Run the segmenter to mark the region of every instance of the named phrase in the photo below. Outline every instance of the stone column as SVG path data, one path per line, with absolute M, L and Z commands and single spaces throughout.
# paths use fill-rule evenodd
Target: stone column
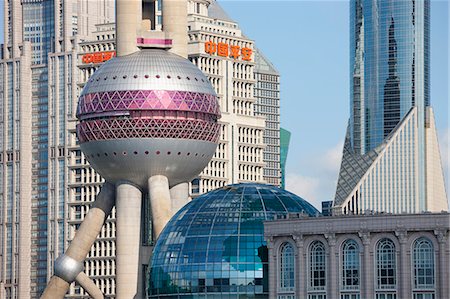
M 439 243 L 439 259 L 436 258 L 435 263 L 436 267 L 435 271 L 438 275 L 439 283 L 436 279 L 436 289 L 437 291 L 436 298 L 450 298 L 450 270 L 448 257 L 447 244 L 448 238 L 447 231 L 443 230 L 434 231 L 436 235 Z
M 339 296 L 339 286 L 337 282 L 339 276 L 338 269 L 338 264 L 339 260 L 338 258 L 339 252 L 336 251 L 336 236 L 333 232 L 325 235 L 328 242 L 329 248 L 329 265 L 327 279 L 328 290 L 328 294 L 327 298 L 333 299 L 337 299 Z
M 277 257 L 276 250 L 274 250 L 274 240 L 272 236 L 266 238 L 268 250 L 269 266 L 269 298 L 277 298 L 277 283 L 278 285 L 277 278 Z
M 151 177 L 148 181 L 149 196 L 151 205 L 152 218 L 153 234 L 154 241 L 156 241 L 160 234 L 163 229 L 172 216 L 172 208 L 170 195 L 168 178 L 164 176 L 160 175 L 156 175 Z
M 370 232 L 359 232 L 359 236 L 362 240 L 363 245 L 364 247 L 362 269 L 361 267 L 360 275 L 362 283 L 360 285 L 361 294 L 361 298 L 369 298 L 373 297 L 374 292 L 373 287 L 373 256 L 371 252 L 370 243 Z
M 396 282 L 399 287 L 399 293 L 398 298 L 411 298 L 411 294 L 410 269 L 409 263 L 410 257 L 410 252 L 407 247 L 407 238 L 408 236 L 407 231 L 397 231 L 395 233 L 400 243 L 400 251 L 397 250 L 396 252 L 400 252 L 400 267 L 397 267 L 399 270 L 396 277 L 400 280 Z
M 137 34 L 141 27 L 142 15 L 142 0 L 116 0 L 116 48 L 117 56 L 123 56 L 131 54 L 138 51 L 137 44 Z
M 304 298 L 304 292 L 306 289 L 306 281 L 305 277 L 307 276 L 306 265 L 303 260 L 304 254 L 304 242 L 303 235 L 299 234 L 295 234 L 294 239 L 296 243 L 297 248 L 295 276 L 296 281 L 295 282 L 296 288 L 295 293 L 296 291 L 295 298 Z
M 189 195 L 189 183 L 185 182 L 172 187 L 170 190 L 170 194 L 172 211 L 172 215 L 176 214 L 179 210 L 187 204 L 191 199 Z
M 187 27 L 187 0 L 165 0 L 162 2 L 163 26 L 163 31 L 173 40 L 171 52 L 172 52 L 185 58 L 187 58 L 187 46 L 188 42 Z
M 116 299 L 133 299 L 136 295 L 138 290 L 139 262 L 139 256 L 141 228 L 141 213 L 142 193 L 137 187 L 126 182 L 119 182 L 116 186 L 116 225 L 117 229 L 116 234 Z

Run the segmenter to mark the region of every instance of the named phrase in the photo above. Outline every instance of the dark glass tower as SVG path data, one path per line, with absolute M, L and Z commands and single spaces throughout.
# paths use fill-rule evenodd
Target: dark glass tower
M 381 144 L 413 106 L 417 106 L 419 117 L 423 125 L 425 107 L 429 106 L 429 66 L 430 4 L 429 0 L 353 0 L 350 6 L 350 72 L 351 80 L 350 119 L 351 143 L 355 152 L 364 154 L 375 148 Z M 423 129 L 418 136 L 423 141 Z
M 430 103 L 429 61 L 430 53 L 430 0 L 351 0 L 350 8 L 350 115 L 334 204 L 334 212 L 339 213 L 363 213 L 368 212 L 415 213 L 425 211 L 439 211 L 448 209 L 433 113 Z

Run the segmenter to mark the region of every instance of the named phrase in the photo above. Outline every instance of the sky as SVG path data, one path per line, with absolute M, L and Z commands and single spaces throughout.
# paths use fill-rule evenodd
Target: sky
M 256 42 L 257 47 L 271 60 L 281 74 L 281 125 L 292 132 L 286 173 L 287 189 L 304 198 L 320 209 L 321 201 L 333 199 L 335 191 L 349 111 L 349 1 L 240 1 L 221 0 L 220 2 L 231 18 L 238 22 L 244 33 Z M 431 100 L 435 113 L 443 161 L 448 183 L 449 153 L 449 95 L 448 91 L 449 47 L 448 1 L 431 0 Z
M 238 22 L 245 35 L 254 40 L 257 46 L 273 63 L 281 74 L 281 125 L 292 132 L 291 141 L 287 165 L 287 189 L 301 196 L 319 208 L 321 201 L 333 199 L 338 175 L 343 144 L 349 113 L 349 14 L 348 1 L 316 1 L 220 0 L 221 4 L 231 17 Z M 449 171 L 449 93 L 448 89 L 449 49 L 449 6 L 447 0 L 431 0 L 431 101 L 434 108 L 448 191 L 450 186 Z M 3 40 L 3 21 L 0 24 L 0 44 Z M 0 5 L 0 20 L 3 20 L 2 9 L 4 5 Z

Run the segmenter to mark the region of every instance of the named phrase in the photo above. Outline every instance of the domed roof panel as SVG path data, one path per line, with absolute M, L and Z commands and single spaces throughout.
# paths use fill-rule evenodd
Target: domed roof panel
M 151 266 L 148 292 L 149 298 L 159 298 L 165 296 L 191 295 L 195 297 L 206 293 L 215 296 L 223 296 L 245 294 L 252 297 L 268 298 L 268 253 L 264 238 L 263 221 L 273 219 L 277 215 L 285 215 L 291 212 L 314 216 L 320 213 L 310 204 L 296 195 L 273 186 L 260 184 L 239 184 L 222 188 L 202 195 L 181 209 L 171 220 L 161 234 L 155 248 Z

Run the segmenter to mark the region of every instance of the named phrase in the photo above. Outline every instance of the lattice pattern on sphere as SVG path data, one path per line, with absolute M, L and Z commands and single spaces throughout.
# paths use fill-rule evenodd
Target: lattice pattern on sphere
M 164 138 L 183 139 L 207 141 L 216 143 L 218 140 L 220 127 L 218 123 L 192 119 L 169 119 L 112 118 L 108 119 L 100 119 L 84 121 L 77 125 L 77 134 L 81 143 L 85 142 L 101 140 L 136 138 Z
M 137 110 L 171 110 L 197 112 L 212 114 L 220 116 L 220 110 L 217 99 L 215 95 L 195 92 L 155 90 L 133 90 L 131 91 L 120 91 L 102 92 L 86 94 L 80 97 L 77 112 L 77 117 L 89 114 L 118 111 Z

